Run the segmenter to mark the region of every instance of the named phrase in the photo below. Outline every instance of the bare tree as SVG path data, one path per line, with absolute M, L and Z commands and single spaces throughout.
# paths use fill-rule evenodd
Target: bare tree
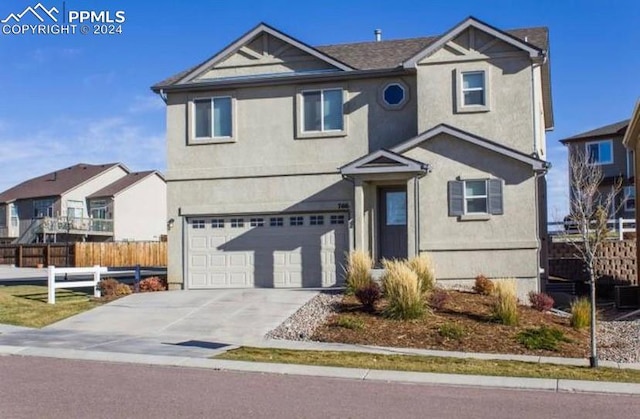
M 622 189 L 621 179 L 616 180 L 609 188 L 602 185 L 604 177 L 601 166 L 594 164 L 586 153 L 576 150 L 571 155 L 569 162 L 569 177 L 571 190 L 570 205 L 570 215 L 564 220 L 570 228 L 564 232 L 564 239 L 574 247 L 576 257 L 584 262 L 588 272 L 591 295 L 591 350 L 590 363 L 591 367 L 597 367 L 596 320 L 596 286 L 597 274 L 596 267 L 602 254 L 602 249 L 609 233 L 608 221 L 609 215 L 617 212 L 623 204 L 624 200 L 616 205 L 616 199 Z

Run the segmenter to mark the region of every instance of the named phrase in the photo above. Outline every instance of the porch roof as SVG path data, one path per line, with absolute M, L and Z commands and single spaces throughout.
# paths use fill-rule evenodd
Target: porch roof
M 423 174 L 429 172 L 429 165 L 385 149 L 381 149 L 373 152 L 347 164 L 339 169 L 342 175 L 362 175 L 403 173 L 406 174 Z

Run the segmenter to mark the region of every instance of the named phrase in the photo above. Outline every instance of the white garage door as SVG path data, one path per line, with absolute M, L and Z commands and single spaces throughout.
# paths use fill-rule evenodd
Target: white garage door
M 187 267 L 188 289 L 217 288 L 280 287 L 324 287 L 333 285 L 342 280 L 342 267 L 345 253 L 348 248 L 348 238 L 347 217 L 345 213 L 317 213 L 313 214 L 192 217 L 188 219 Z

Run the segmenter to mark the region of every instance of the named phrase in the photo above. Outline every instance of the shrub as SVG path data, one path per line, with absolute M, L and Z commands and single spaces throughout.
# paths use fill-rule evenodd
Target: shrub
M 493 294 L 495 295 L 496 299 L 492 308 L 494 318 L 505 325 L 513 326 L 518 324 L 517 288 L 517 283 L 515 279 L 503 279 L 495 282 Z
M 354 317 L 346 316 L 339 316 L 336 321 L 336 326 L 352 330 L 360 330 L 364 329 L 364 322 L 360 319 Z
M 112 278 L 105 278 L 100 281 L 98 285 L 102 296 L 109 298 L 117 296 L 117 290 L 120 283 L 116 280 Z
M 370 255 L 367 252 L 355 250 L 348 253 L 347 258 L 346 279 L 347 289 L 347 293 L 354 293 L 359 289 L 368 286 L 372 282 L 371 271 L 373 265 L 373 261 Z
M 586 298 L 579 298 L 581 299 L 574 300 L 571 304 L 571 314 L 570 323 L 573 328 L 577 330 L 585 328 L 591 325 L 591 305 L 590 301 Z
M 454 340 L 460 340 L 466 335 L 466 331 L 463 326 L 453 323 L 445 323 L 438 328 L 438 332 L 441 337 Z
M 473 289 L 477 293 L 483 295 L 491 295 L 493 291 L 494 286 L 493 282 L 484 276 L 485 275 L 479 274 L 475 279 L 475 283 Z
M 424 313 L 425 309 L 420 288 L 417 274 L 408 267 L 406 263 L 399 261 L 391 261 L 385 260 L 383 263 L 385 270 L 382 280 L 384 292 L 387 299 L 387 306 L 384 311 L 384 315 L 390 318 L 399 319 L 412 319 L 421 317 Z
M 445 291 L 441 289 L 436 289 L 429 295 L 429 306 L 437 310 L 442 310 L 447 303 L 450 299 L 450 295 Z
M 118 283 L 118 284 L 115 291 L 115 295 L 118 296 L 124 296 L 128 295 L 132 293 L 131 287 L 129 285 L 122 283 Z
M 554 305 L 554 299 L 550 296 L 548 294 L 531 291 L 528 295 L 531 306 L 535 309 L 542 312 L 550 310 Z
M 364 307 L 367 311 L 373 311 L 375 303 L 381 297 L 381 293 L 380 286 L 375 282 L 371 280 L 368 284 L 361 287 L 355 290 L 355 296 Z
M 139 292 L 149 292 L 164 291 L 167 289 L 165 281 L 158 277 L 149 277 L 139 282 Z
M 563 332 L 553 327 L 542 326 L 536 329 L 530 328 L 519 332 L 516 336 L 516 340 L 528 349 L 536 350 L 538 349 L 556 351 L 559 342 L 570 342 L 570 339 L 566 338 Z
M 407 261 L 408 266 L 416 273 L 420 286 L 421 292 L 426 293 L 435 287 L 436 278 L 435 277 L 435 272 L 432 261 L 428 255 L 423 253 L 418 256 L 414 257 Z

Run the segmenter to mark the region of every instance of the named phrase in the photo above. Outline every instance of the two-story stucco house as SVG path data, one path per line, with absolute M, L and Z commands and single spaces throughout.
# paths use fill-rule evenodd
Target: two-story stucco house
M 633 150 L 625 148 L 623 141 L 629 123 L 628 119 L 591 130 L 560 140 L 568 148 L 568 158 L 570 162 L 573 155 L 578 152 L 588 156 L 592 163 L 601 167 L 604 177 L 600 187 L 601 191 L 606 194 L 614 183 L 620 181 L 624 192 L 618 196 L 614 205 L 615 214 L 611 214 L 612 218 L 622 218 L 631 219 L 635 218 L 635 174 L 634 165 L 635 159 Z M 572 184 L 569 189 L 573 190 Z
M 553 127 L 549 74 L 548 33 L 545 27 L 504 31 L 470 17 L 440 36 L 312 47 L 265 24 L 258 25 L 210 59 L 151 87 L 166 101 L 168 154 L 169 282 L 173 288 L 262 287 L 326 287 L 342 281 L 344 253 L 352 248 L 370 251 L 376 260 L 408 257 L 427 251 L 434 259 L 441 284 L 469 283 L 480 273 L 493 277 L 516 277 L 522 292 L 539 288 L 545 224 L 545 131 Z
M 23 243 L 65 241 L 86 241 L 159 240 L 161 235 L 166 234 L 166 183 L 158 171 L 132 172 L 121 163 L 91 165 L 81 163 L 30 179 L 0 193 L 0 241 L 9 243 L 14 242 Z

